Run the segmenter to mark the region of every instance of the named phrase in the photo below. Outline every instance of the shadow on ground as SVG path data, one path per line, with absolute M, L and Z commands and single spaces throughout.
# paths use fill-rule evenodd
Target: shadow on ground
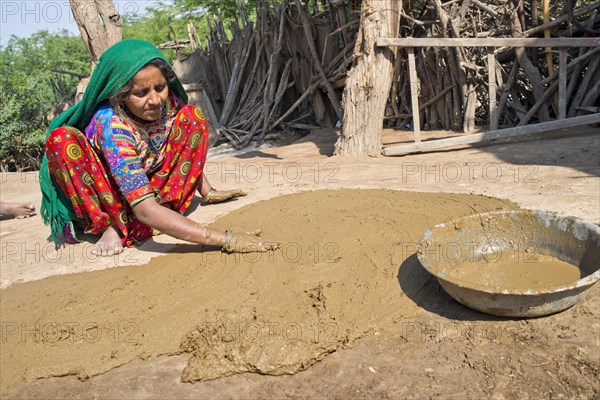
M 468 308 L 459 303 L 446 294 L 434 277 L 427 272 L 421 265 L 415 253 L 406 259 L 401 265 L 397 276 L 401 289 L 405 295 L 413 301 L 416 305 L 425 310 L 451 320 L 468 321 L 502 321 L 509 320 L 509 318 L 498 317 L 479 312 Z

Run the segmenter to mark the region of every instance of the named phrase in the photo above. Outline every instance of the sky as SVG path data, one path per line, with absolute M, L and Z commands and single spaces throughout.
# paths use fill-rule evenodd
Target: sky
M 79 32 L 70 9 L 69 0 L 0 0 L 0 45 L 6 44 L 11 35 L 22 37 L 27 37 L 39 30 L 46 30 L 53 32 L 64 29 L 79 36 Z M 157 1 L 155 0 L 112 0 L 117 10 L 121 15 L 143 13 L 146 7 Z

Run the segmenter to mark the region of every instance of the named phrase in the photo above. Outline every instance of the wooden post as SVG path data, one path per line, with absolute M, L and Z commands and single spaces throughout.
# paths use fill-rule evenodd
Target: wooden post
M 494 130 L 498 129 L 498 117 L 496 113 L 497 109 L 497 87 L 496 82 L 495 63 L 494 48 L 488 46 L 487 51 L 488 77 L 489 105 L 489 122 L 490 130 Z
M 355 62 L 347 76 L 343 97 L 343 113 L 342 130 L 335 146 L 335 154 L 343 156 L 371 156 L 376 157 L 381 155 L 381 134 L 387 101 L 392 83 L 394 60 L 397 49 L 381 49 L 376 46 L 376 40 L 381 37 L 396 36 L 399 32 L 400 11 L 402 7 L 402 1 L 396 0 L 362 0 L 361 5 L 361 20 L 360 27 L 352 58 Z
M 414 138 L 415 143 L 421 143 L 420 132 L 420 123 L 419 102 L 418 98 L 419 94 L 419 86 L 416 68 L 415 56 L 413 47 L 409 47 L 407 48 L 409 67 L 409 80 L 411 97 L 412 111 Z
M 559 119 L 565 119 L 567 115 L 567 48 L 560 48 L 559 51 L 559 115 Z

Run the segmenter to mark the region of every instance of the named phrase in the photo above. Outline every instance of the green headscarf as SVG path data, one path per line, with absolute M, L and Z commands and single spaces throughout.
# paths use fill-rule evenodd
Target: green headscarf
M 46 139 L 52 130 L 62 126 L 70 126 L 82 131 L 88 125 L 99 106 L 106 101 L 118 90 L 122 87 L 144 66 L 150 61 L 157 58 L 167 61 L 160 51 L 152 44 L 144 40 L 128 39 L 115 44 L 105 51 L 99 59 L 90 79 L 81 101 L 54 119 L 48 129 Z M 49 172 L 46 156 L 44 156 L 40 170 L 40 185 L 42 193 L 42 203 L 40 212 L 44 223 L 51 225 L 51 233 L 53 241 L 58 242 L 58 234 L 63 232 L 63 227 L 68 224 L 72 225 L 77 219 L 70 200 L 66 197 Z M 187 103 L 187 95 L 178 79 L 169 83 L 169 88 L 183 103 Z

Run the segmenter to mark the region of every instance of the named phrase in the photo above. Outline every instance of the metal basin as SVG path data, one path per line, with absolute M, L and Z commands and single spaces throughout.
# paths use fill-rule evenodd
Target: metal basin
M 562 217 L 547 211 L 515 210 L 484 213 L 456 219 L 436 226 L 426 232 L 418 247 L 417 257 L 424 268 L 436 278 L 444 290 L 453 298 L 464 305 L 473 309 L 498 316 L 517 317 L 535 317 L 554 313 L 567 309 L 583 299 L 591 288 L 600 278 L 600 226 L 572 217 Z M 579 268 L 577 277 L 571 282 L 537 288 L 498 287 L 484 283 L 486 279 L 465 281 L 456 272 L 469 263 L 485 260 L 491 256 L 528 251 L 551 257 Z

